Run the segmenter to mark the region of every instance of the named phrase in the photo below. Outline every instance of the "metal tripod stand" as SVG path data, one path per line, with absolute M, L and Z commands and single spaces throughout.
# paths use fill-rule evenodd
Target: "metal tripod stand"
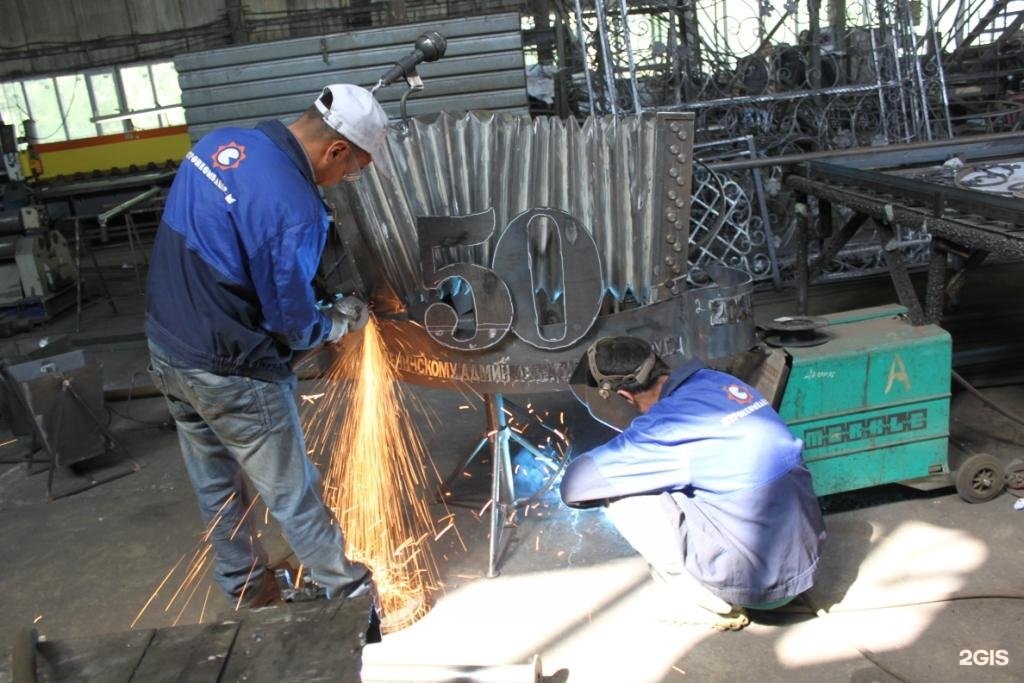
M 536 457 L 544 459 L 548 457 L 526 438 L 509 427 L 504 398 L 502 393 L 484 394 L 487 425 L 485 433 L 474 448 L 440 485 L 439 497 L 445 501 L 450 494 L 452 485 L 489 442 L 491 444 L 492 462 L 492 476 L 490 502 L 490 532 L 488 578 L 499 575 L 498 567 L 503 549 L 502 538 L 505 528 L 514 526 L 513 522 L 516 511 L 535 498 L 516 498 L 509 443 L 513 441 Z

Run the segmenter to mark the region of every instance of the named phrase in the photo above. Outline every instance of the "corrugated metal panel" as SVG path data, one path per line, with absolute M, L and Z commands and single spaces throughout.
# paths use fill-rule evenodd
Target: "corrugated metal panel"
M 665 282 L 686 275 L 693 124 L 692 113 L 663 113 L 621 118 L 588 118 L 581 126 L 574 119 L 538 118 L 481 112 L 458 116 L 448 114 L 412 121 L 407 131 L 393 131 L 389 143 L 398 178 L 385 180 L 370 167 L 361 180 L 326 190 L 329 201 L 352 207 L 360 233 L 396 294 L 409 303 L 422 285 L 416 218 L 427 216 L 463 216 L 495 209 L 496 234 L 485 247 L 458 248 L 451 261 L 490 266 L 490 252 L 500 231 L 516 216 L 531 209 L 547 208 L 565 211 L 583 224 L 596 240 L 605 285 L 620 301 L 631 295 L 639 303 L 649 303 L 668 295 Z
M 528 106 L 519 16 L 516 12 L 453 20 L 446 20 L 249 45 L 181 55 L 175 59 L 190 135 L 196 139 L 212 129 L 226 125 L 248 126 L 262 119 L 293 117 L 305 109 L 322 86 L 339 81 L 371 86 L 389 66 L 410 51 L 416 38 L 427 30 L 437 30 L 449 40 L 446 55 L 440 61 L 421 65 L 419 70 L 427 89 L 410 97 L 406 105 L 410 116 L 436 113 L 445 110 L 497 110 L 525 112 Z M 397 118 L 403 87 L 389 87 L 376 93 L 389 115 Z

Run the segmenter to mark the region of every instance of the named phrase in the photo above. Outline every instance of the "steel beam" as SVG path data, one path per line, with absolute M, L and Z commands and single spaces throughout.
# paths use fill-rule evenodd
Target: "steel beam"
M 948 209 L 1024 227 L 1024 203 L 1021 199 L 943 185 L 895 175 L 819 162 L 808 162 L 806 176 L 835 183 L 847 184 L 905 198 L 929 208 L 936 219 L 945 217 Z
M 841 150 L 834 150 L 751 159 L 708 163 L 710 169 L 718 172 L 775 166 L 788 166 L 804 162 L 824 160 L 856 168 L 882 168 L 913 164 L 942 163 L 955 154 L 964 160 L 1019 155 L 1024 153 L 1024 132 L 1012 132 L 964 137 L 953 140 L 941 140 Z
M 795 175 L 789 175 L 785 182 L 790 188 L 829 200 L 880 220 L 886 220 L 924 230 L 960 245 L 1017 258 L 1024 258 L 1024 232 L 1001 230 L 987 226 L 969 223 L 965 220 L 953 218 L 937 218 L 929 211 L 900 205 L 893 202 L 843 188 L 836 188 L 829 184 Z

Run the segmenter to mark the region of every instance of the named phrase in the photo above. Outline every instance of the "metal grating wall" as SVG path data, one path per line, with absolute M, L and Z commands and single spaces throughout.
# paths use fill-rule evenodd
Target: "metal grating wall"
M 415 39 L 426 30 L 437 30 L 449 40 L 446 55 L 436 62 L 421 65 L 419 71 L 427 88 L 409 97 L 406 110 L 410 116 L 438 113 L 443 110 L 487 110 L 526 113 L 528 106 L 519 14 L 513 12 L 452 20 L 443 20 L 234 47 L 180 55 L 175 59 L 190 136 L 195 140 L 211 130 L 225 125 L 250 126 L 266 118 L 291 119 L 307 108 L 323 86 L 340 81 L 371 87 L 388 67 L 411 50 Z M 399 116 L 399 101 L 406 88 L 397 85 L 378 91 L 377 96 L 392 119 Z

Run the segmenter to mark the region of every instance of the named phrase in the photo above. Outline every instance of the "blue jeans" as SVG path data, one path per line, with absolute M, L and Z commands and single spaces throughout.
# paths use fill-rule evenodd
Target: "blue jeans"
M 207 528 L 217 518 L 211 539 L 216 555 L 214 570 L 219 586 L 230 596 L 237 596 L 247 584 L 257 587 L 268 560 L 250 522 L 254 512 L 244 516 L 250 503 L 242 477 L 244 472 L 282 529 L 284 536 L 313 579 L 332 597 L 365 577 L 366 567 L 346 560 L 342 530 L 320 497 L 318 472 L 309 459 L 294 397 L 295 377 L 286 382 L 268 382 L 242 376 L 223 376 L 181 365 L 151 343 L 151 377 L 165 398 L 176 426 L 185 465 L 198 499 L 200 511 Z

